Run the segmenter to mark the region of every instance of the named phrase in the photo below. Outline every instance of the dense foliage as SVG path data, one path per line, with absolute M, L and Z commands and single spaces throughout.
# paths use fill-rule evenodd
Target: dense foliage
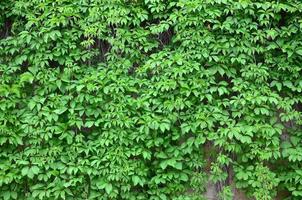
M 234 188 L 242 190 L 250 197 L 259 200 L 270 200 L 280 193 L 285 194 L 282 199 L 302 200 L 302 72 L 302 2 L 298 0 L 79 0 L 1 0 L 0 5 L 0 153 L 0 197 L 4 199 L 135 199 L 165 200 L 202 199 L 205 187 L 209 181 L 217 186 L 220 199 L 232 199 Z

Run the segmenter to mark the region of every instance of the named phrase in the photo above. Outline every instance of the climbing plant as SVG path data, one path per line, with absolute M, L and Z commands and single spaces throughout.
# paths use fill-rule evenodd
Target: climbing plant
M 122 199 L 178 200 L 207 199 L 204 195 L 208 183 L 214 184 L 218 193 L 217 199 L 231 200 L 238 190 L 244 191 L 251 199 L 270 200 L 281 194 L 283 199 L 302 199 L 302 193 L 302 39 L 302 1 L 295 0 L 93 0 L 1 0 L 0 6 L 0 198 L 5 199 Z

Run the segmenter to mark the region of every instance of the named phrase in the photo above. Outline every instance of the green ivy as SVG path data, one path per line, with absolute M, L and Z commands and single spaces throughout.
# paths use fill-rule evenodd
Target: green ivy
M 302 198 L 302 52 L 302 2 L 298 0 L 167 0 L 1 0 L 0 5 L 0 194 L 1 199 L 122 199 L 179 200 L 204 199 L 207 182 L 211 181 L 219 187 L 219 199 L 233 199 L 233 188 L 242 189 L 252 198 L 259 200 L 272 200 L 280 193 L 288 194 L 284 198 L 298 200 Z

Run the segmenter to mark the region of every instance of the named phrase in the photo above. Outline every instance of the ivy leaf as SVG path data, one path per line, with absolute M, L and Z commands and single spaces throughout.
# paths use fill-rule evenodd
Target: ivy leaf
M 23 73 L 20 77 L 20 82 L 22 83 L 27 82 L 32 83 L 34 79 L 34 76 L 29 72 L 25 72 L 27 73 Z
M 302 48 L 300 48 L 296 50 L 296 53 L 302 56 Z
M 132 180 L 134 185 L 138 185 L 139 183 L 142 187 L 143 185 L 143 183 L 139 176 L 132 176 Z
M 109 194 L 110 194 L 113 188 L 112 184 L 108 183 L 110 184 L 106 184 L 105 189 L 106 193 Z

